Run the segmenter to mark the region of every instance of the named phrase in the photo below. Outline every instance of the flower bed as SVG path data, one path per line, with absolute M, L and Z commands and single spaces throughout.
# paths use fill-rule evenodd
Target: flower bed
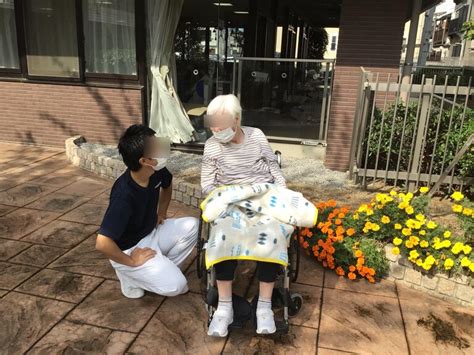
M 463 233 L 455 233 L 431 219 L 429 213 L 430 199 L 426 194 L 429 190 L 423 186 L 416 195 L 409 193 L 399 193 L 394 190 L 389 193 L 379 193 L 372 202 L 361 205 L 357 210 L 351 211 L 348 207 L 340 206 L 333 200 L 316 204 L 319 211 L 319 222 L 316 227 L 301 229 L 298 240 L 308 254 L 312 255 L 326 267 L 332 269 L 339 275 L 351 279 L 364 278 L 373 283 L 378 279 L 399 272 L 396 278 L 406 278 L 417 281 L 409 283 L 421 285 L 422 276 L 441 278 L 447 280 L 461 280 L 461 284 L 471 290 L 464 290 L 463 302 L 473 304 L 474 291 L 470 285 L 474 270 L 474 260 L 472 250 L 472 234 L 474 222 L 473 204 L 457 191 L 450 196 L 455 203 L 451 206 L 463 227 Z M 400 277 L 401 270 L 394 270 L 393 262 L 400 263 L 404 274 Z M 454 298 L 457 291 L 453 289 L 451 293 Z M 418 273 L 419 278 L 413 276 L 413 272 Z M 386 256 L 386 250 L 391 254 Z

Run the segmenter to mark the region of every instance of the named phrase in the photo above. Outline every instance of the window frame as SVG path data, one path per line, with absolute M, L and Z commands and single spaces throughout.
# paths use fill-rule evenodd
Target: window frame
M 13 2 L 14 8 L 15 23 L 16 35 L 16 40 L 18 52 L 19 68 L 0 68 L 0 73 L 1 75 L 5 75 L 9 77 L 21 77 L 23 72 L 22 67 L 22 55 L 20 52 L 20 48 L 21 44 L 20 43 L 20 39 L 23 35 L 19 33 L 19 25 L 18 21 L 21 16 L 17 10 L 17 3 L 21 2 L 18 0 L 14 0 L 14 4 Z M 23 20 L 21 20 L 22 22 L 23 24 Z
M 79 78 L 32 75 L 28 73 L 26 29 L 27 24 L 25 23 L 26 15 L 25 0 L 14 0 L 15 21 L 17 36 L 17 41 L 19 61 L 19 69 L 4 68 L 0 69 L 0 79 L 18 79 L 30 82 L 51 83 L 63 84 L 68 83 L 72 84 L 99 85 L 122 87 L 127 86 L 145 86 L 147 73 L 146 64 L 146 47 L 145 0 L 134 0 L 135 10 L 135 53 L 137 74 L 133 75 L 102 73 L 85 73 L 85 42 L 82 5 L 82 2 L 87 0 L 74 0 L 75 9 L 77 45 L 79 65 Z

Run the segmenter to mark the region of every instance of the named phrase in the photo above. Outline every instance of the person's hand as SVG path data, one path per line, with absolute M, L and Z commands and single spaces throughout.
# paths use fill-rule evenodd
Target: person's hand
M 133 266 L 136 267 L 143 265 L 145 262 L 151 259 L 156 255 L 156 251 L 150 248 L 138 248 L 138 247 L 134 249 L 130 255 L 131 258 L 133 262 Z
M 165 215 L 159 214 L 158 213 L 157 224 L 157 225 L 162 224 L 163 224 L 166 218 L 166 213 Z

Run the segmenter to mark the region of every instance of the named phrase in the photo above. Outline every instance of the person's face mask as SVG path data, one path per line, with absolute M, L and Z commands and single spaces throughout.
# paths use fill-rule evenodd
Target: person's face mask
M 227 143 L 231 141 L 234 137 L 236 133 L 232 127 L 229 127 L 225 129 L 220 131 L 214 131 L 213 134 L 216 139 L 220 142 L 223 143 Z
M 154 159 L 157 163 L 157 164 L 153 166 L 150 166 L 156 171 L 158 171 L 166 167 L 167 162 L 167 158 L 163 157 L 157 157 L 155 158 L 151 158 Z

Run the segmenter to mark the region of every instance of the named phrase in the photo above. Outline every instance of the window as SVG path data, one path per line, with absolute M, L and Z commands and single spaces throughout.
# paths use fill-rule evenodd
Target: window
M 17 42 L 16 25 L 15 21 L 14 0 L 0 0 L 0 69 L 19 69 L 19 60 Z
M 451 56 L 454 57 L 460 57 L 461 51 L 461 44 L 455 44 L 454 46 L 453 44 Z
M 331 45 L 330 49 L 331 51 L 335 51 L 336 50 L 337 40 L 337 36 L 332 36 L 331 41 Z
M 28 74 L 32 76 L 60 77 L 65 78 L 80 78 L 80 72 L 77 38 L 75 0 L 26 0 L 25 5 L 26 41 L 27 49 Z
M 136 56 L 135 29 L 135 0 L 111 0 L 107 1 L 99 0 L 83 0 L 83 13 L 85 44 L 85 67 L 86 73 L 116 74 L 129 75 L 137 75 Z

